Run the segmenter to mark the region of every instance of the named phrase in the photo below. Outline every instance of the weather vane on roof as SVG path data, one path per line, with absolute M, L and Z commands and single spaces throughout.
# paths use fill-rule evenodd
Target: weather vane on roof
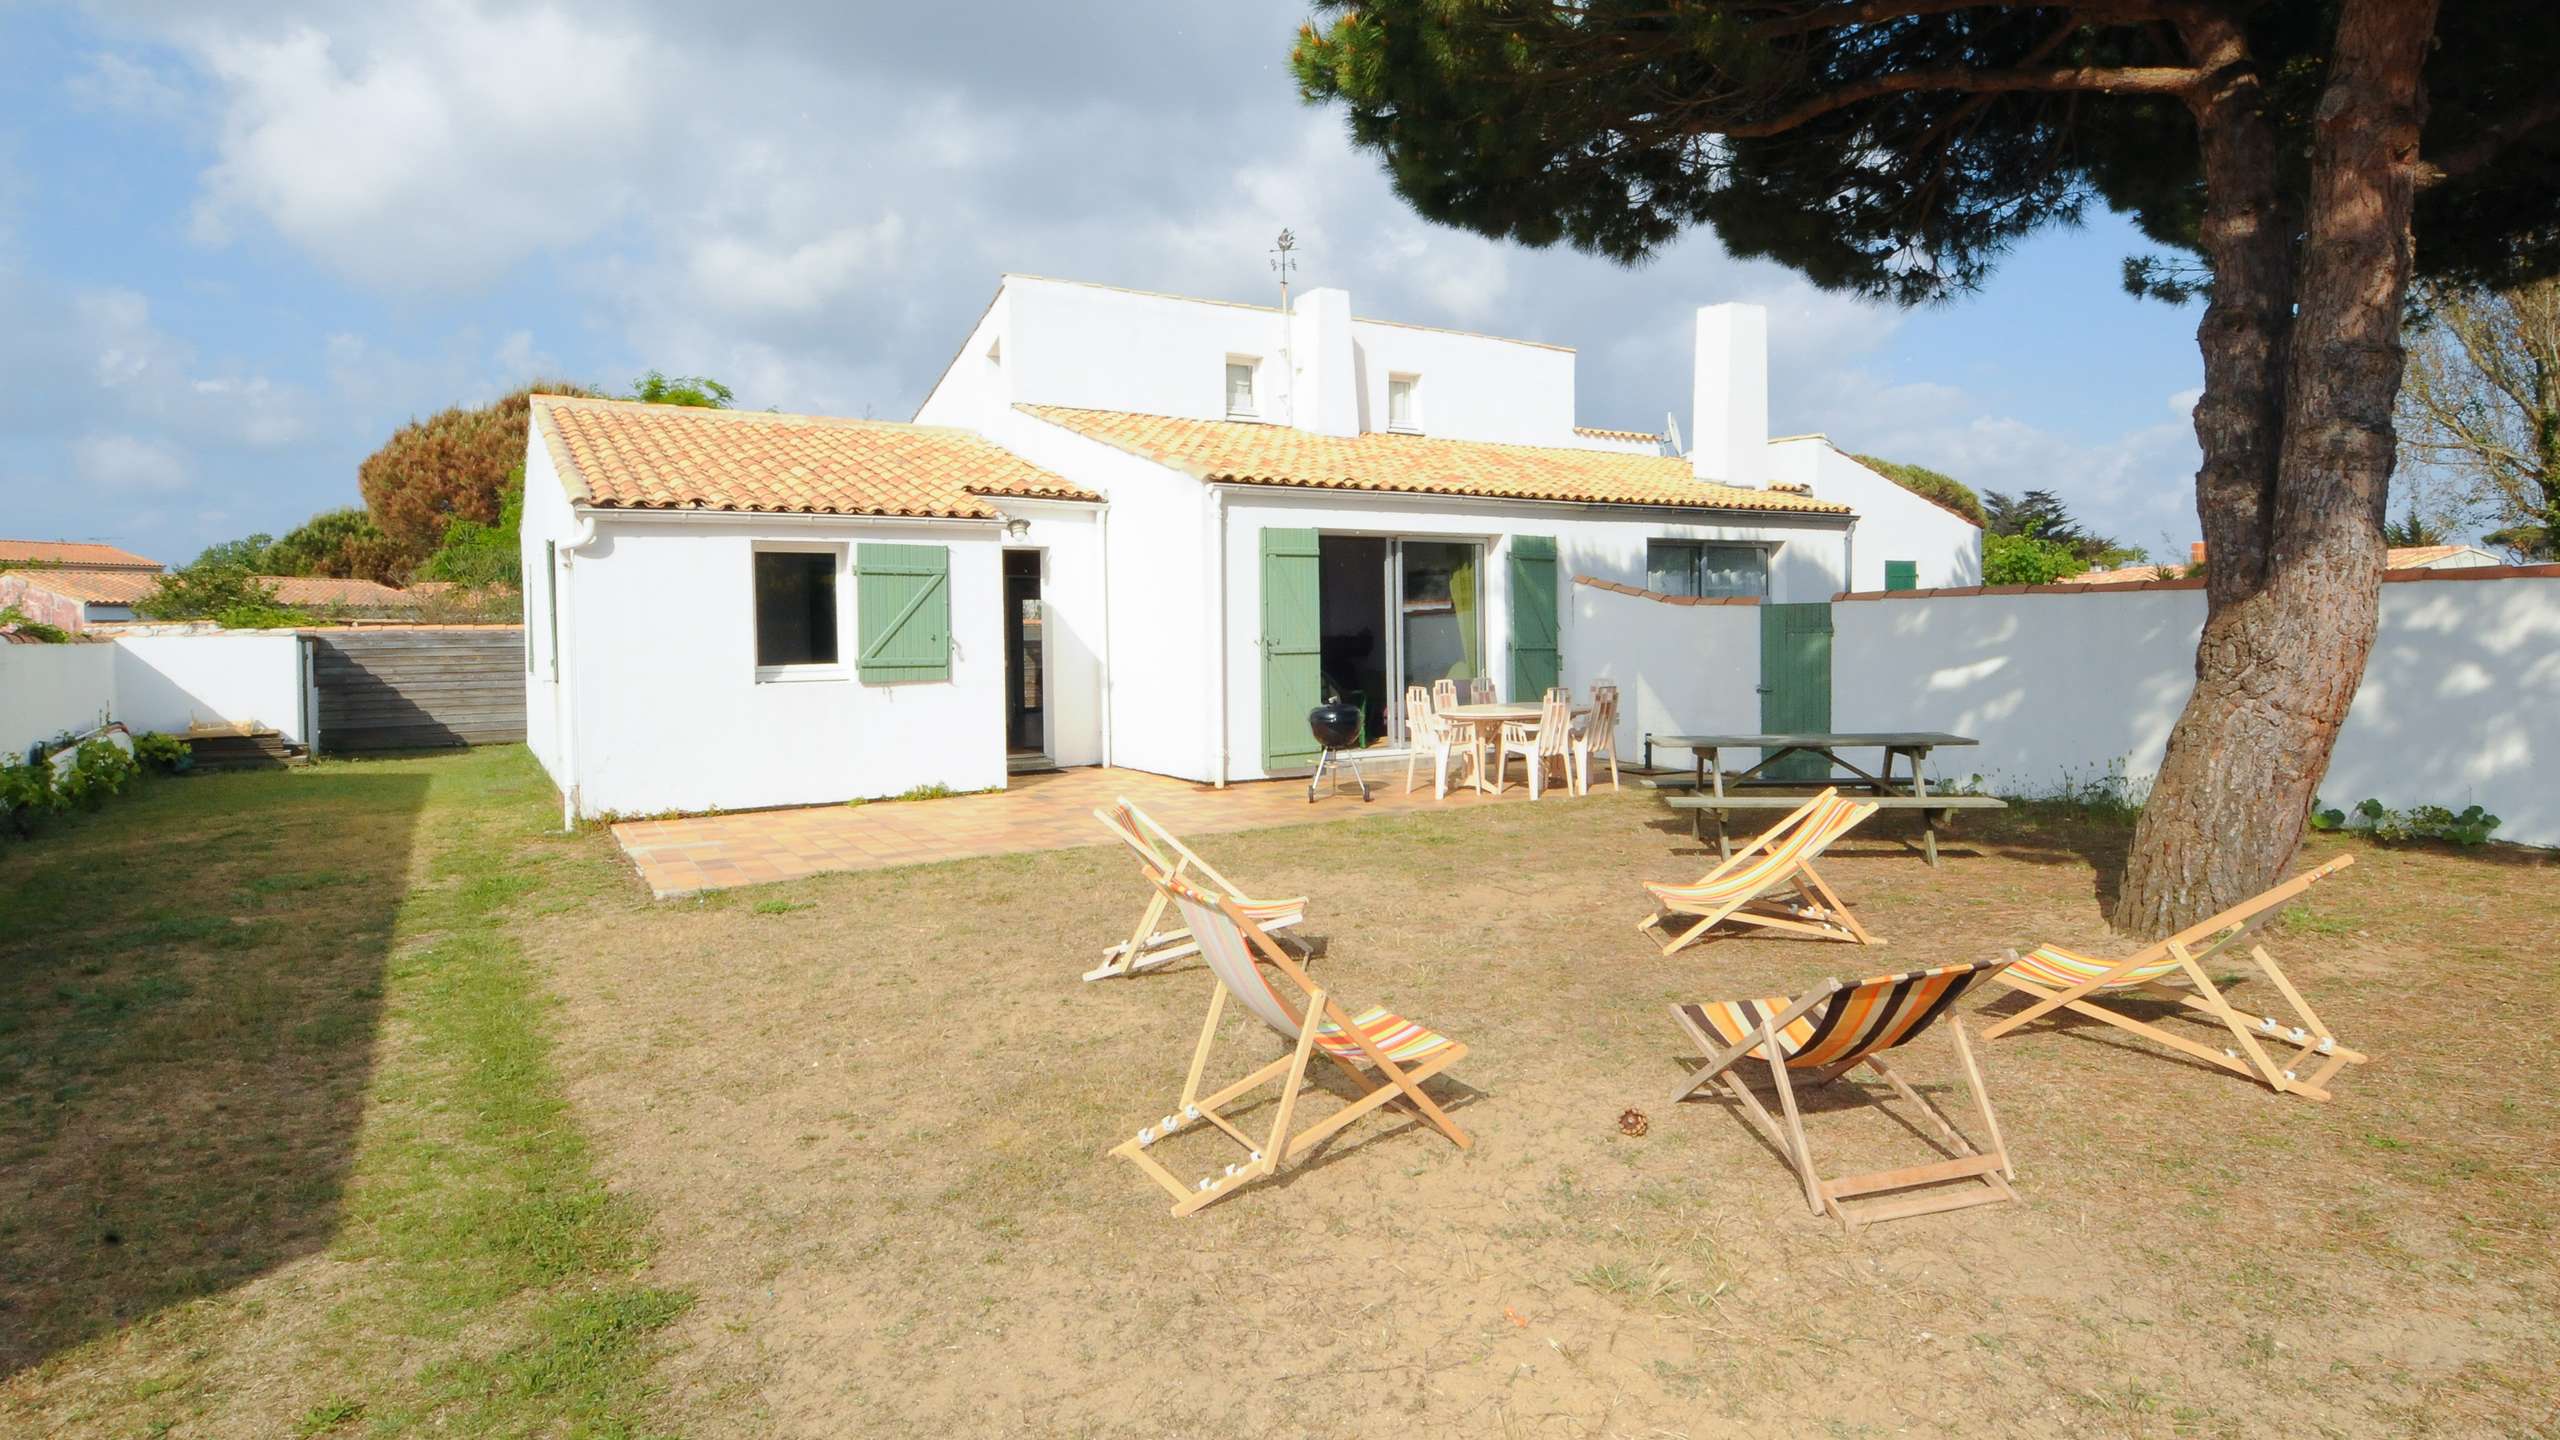
M 1279 275 L 1281 291 L 1281 309 L 1285 312 L 1288 307 L 1288 291 L 1289 279 L 1296 266 L 1293 254 L 1295 242 L 1293 233 L 1285 227 L 1278 235 L 1272 251 L 1271 268 Z

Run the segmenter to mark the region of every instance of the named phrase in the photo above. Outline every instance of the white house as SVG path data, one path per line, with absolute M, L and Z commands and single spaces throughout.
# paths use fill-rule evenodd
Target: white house
M 1302 771 L 1315 760 L 1304 712 L 1333 691 L 1364 703 L 1373 735 L 1397 733 L 1406 684 L 1489 672 L 1509 695 L 1704 662 L 1615 632 L 1578 633 L 1567 590 L 1578 581 L 1673 598 L 1821 604 L 1841 590 L 1978 585 L 1979 530 L 1809 437 L 1767 438 L 1764 311 L 1725 305 L 1698 312 L 1692 451 L 1676 456 L 1657 436 L 1576 426 L 1571 349 L 1356 317 L 1344 291 L 1314 289 L 1283 310 L 1009 275 L 909 425 L 536 397 L 528 455 L 524 535 L 532 743 L 578 813 L 645 813 L 848 800 L 932 785 L 988 789 L 1018 769 L 1107 763 L 1218 784 Z

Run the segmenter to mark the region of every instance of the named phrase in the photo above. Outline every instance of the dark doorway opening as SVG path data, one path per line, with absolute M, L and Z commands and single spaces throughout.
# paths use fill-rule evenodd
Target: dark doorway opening
M 1006 678 L 1006 732 L 1009 759 L 1041 759 L 1047 756 L 1043 623 L 1041 592 L 1042 552 L 1034 550 L 1006 550 L 1003 559 Z
M 1319 538 L 1321 683 L 1327 699 L 1338 697 L 1362 709 L 1361 745 L 1375 744 L 1388 735 L 1389 649 L 1386 627 L 1390 541 L 1382 538 L 1327 535 Z

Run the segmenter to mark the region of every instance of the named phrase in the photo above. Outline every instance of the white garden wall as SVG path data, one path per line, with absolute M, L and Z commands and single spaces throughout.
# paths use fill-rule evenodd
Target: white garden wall
M 2192 690 L 2194 655 L 2206 608 L 2201 588 L 1853 598 L 1834 605 L 1834 727 L 1843 730 L 1941 729 L 1976 737 L 1979 749 L 1939 751 L 1935 768 L 1950 778 L 1978 772 L 1991 789 L 2020 794 L 2048 793 L 2119 770 L 2139 789 L 2155 774 L 2172 727 Z M 2383 588 L 2380 636 L 2320 792 L 2327 803 L 2347 807 L 2368 796 L 2394 807 L 2482 804 L 2503 818 L 2498 839 L 2560 846 L 2560 570 L 2541 573 L 2394 579 Z
M 307 743 L 302 639 L 293 631 L 126 637 L 109 644 L 0 645 L 0 754 L 21 755 L 31 743 L 114 719 L 137 731 L 183 732 L 195 726 L 256 725 L 274 729 L 289 743 Z
M 84 731 L 114 717 L 115 647 L 100 645 L 36 645 L 0 644 L 0 759 L 21 760 L 30 746 L 63 733 Z
M 1572 628 L 1590 642 L 1565 651 L 1563 680 L 1579 699 L 1587 699 L 1593 682 L 1607 680 L 1619 685 L 1621 710 L 1616 743 L 1623 766 L 1639 762 L 1643 735 L 1751 732 L 1759 729 L 1759 611 L 1757 605 L 1723 602 L 1693 603 L 1602 586 L 1578 576 L 1568 595 Z M 1684 763 L 1685 751 L 1665 763 Z

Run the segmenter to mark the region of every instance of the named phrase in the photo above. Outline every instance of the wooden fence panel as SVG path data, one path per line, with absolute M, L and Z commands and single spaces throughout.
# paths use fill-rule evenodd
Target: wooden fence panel
M 516 742 L 525 739 L 526 683 L 524 637 L 520 626 L 330 631 L 313 633 L 313 680 L 317 693 L 319 748 L 326 753 L 356 753 Z

